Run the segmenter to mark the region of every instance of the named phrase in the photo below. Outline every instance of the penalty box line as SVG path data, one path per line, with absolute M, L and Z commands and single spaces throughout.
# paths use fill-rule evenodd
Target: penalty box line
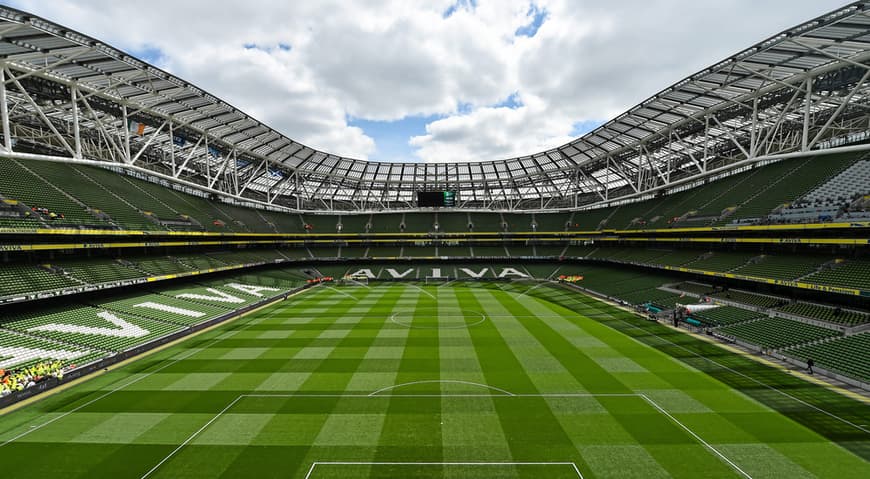
M 503 398 L 551 398 L 614 397 L 636 397 L 642 399 L 658 412 L 685 431 L 704 447 L 710 451 L 723 462 L 746 479 L 753 479 L 751 475 L 746 472 L 719 450 L 702 438 L 684 423 L 669 413 L 660 405 L 643 393 L 546 393 L 534 394 L 510 393 L 505 394 L 470 393 L 458 394 L 351 394 L 343 394 L 253 393 L 242 394 L 237 397 L 142 476 L 141 479 L 146 479 L 193 440 L 206 429 L 241 400 L 245 398 L 395 398 Z M 315 462 L 309 471 L 309 475 L 317 464 L 330 464 L 326 462 Z
M 577 475 L 579 479 L 585 479 L 575 462 L 372 462 L 334 461 L 326 462 L 316 461 L 311 465 L 303 479 L 309 479 L 314 472 L 317 466 L 376 466 L 380 465 L 393 466 L 470 466 L 474 467 L 499 466 L 570 466 Z

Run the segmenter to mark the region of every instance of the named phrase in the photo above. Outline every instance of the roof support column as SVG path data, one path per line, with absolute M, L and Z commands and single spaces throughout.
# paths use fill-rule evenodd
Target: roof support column
M 72 117 L 73 122 L 75 158 L 80 160 L 82 157 L 82 149 L 80 133 L 80 120 L 78 106 L 78 88 L 74 86 L 70 88 L 71 94 Z
M 130 127 L 127 113 L 127 109 L 126 105 L 122 105 L 122 112 L 123 122 L 122 127 L 124 131 L 124 161 L 127 165 L 131 163 L 130 135 Z
M 806 90 L 804 99 L 805 101 L 804 115 L 802 129 L 802 137 L 801 150 L 806 152 L 809 142 L 809 136 L 810 112 L 812 97 L 812 78 L 808 77 L 805 81 L 805 86 Z
M 2 132 L 4 136 L 4 148 L 8 151 L 12 151 L 12 139 L 10 127 L 6 92 L 5 77 L 5 71 L 6 67 L 5 62 L 0 65 L 0 121 L 2 121 Z
M 177 177 L 176 173 L 175 144 L 175 138 L 173 128 L 173 122 L 169 120 L 169 127 L 170 147 L 169 147 L 172 177 Z

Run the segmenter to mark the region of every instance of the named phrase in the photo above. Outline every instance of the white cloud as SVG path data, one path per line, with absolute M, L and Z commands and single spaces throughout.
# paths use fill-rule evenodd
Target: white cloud
M 271 1 L 226 2 L 153 0 L 146 5 L 112 0 L 74 1 L 19 0 L 14 5 L 131 52 L 160 51 L 159 66 L 209 91 L 300 142 L 333 153 L 365 159 L 377 150 L 374 139 L 347 122 L 348 116 L 370 120 L 396 120 L 412 116 L 441 117 L 427 125 L 426 133 L 408 140 L 414 155 L 426 161 L 493 159 L 534 153 L 567 142 L 576 123 L 609 119 L 679 79 L 783 29 L 840 6 L 841 0 L 804 0 L 704 2 L 660 0 L 610 2 L 566 0 L 535 0 L 538 9 L 546 9 L 546 20 L 533 37 L 515 36 L 517 29 L 530 23 L 533 13 L 528 0 L 464 2 L 444 19 L 452 0 L 410 2 L 399 0 L 293 2 Z M 515 92 L 523 104 L 515 108 L 494 106 Z

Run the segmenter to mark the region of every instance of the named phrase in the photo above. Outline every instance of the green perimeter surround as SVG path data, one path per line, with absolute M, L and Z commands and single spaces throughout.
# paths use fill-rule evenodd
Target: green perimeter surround
M 573 462 L 584 477 L 744 477 L 728 461 L 752 477 L 868 477 L 870 450 L 870 407 L 708 343 L 639 319 L 630 313 L 581 294 L 557 288 L 504 283 L 475 283 L 442 287 L 413 284 L 322 287 L 150 356 L 0 418 L 0 448 L 6 477 L 141 477 L 160 463 L 149 477 L 354 477 L 409 477 L 408 465 L 331 465 L 310 469 L 315 462 Z M 420 477 L 575 477 L 567 467 L 535 465 L 432 465 L 413 470 Z M 425 320 L 441 307 L 446 311 L 450 328 L 411 328 L 388 320 L 391 315 L 419 311 Z M 467 328 L 453 328 L 456 310 L 485 311 L 487 320 Z

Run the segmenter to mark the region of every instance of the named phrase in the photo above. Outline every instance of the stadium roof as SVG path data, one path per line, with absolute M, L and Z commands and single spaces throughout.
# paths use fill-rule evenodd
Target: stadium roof
M 5 150 L 36 152 L 71 158 L 112 161 L 122 165 L 133 165 L 235 196 L 304 209 L 387 208 L 413 204 L 416 190 L 456 189 L 465 206 L 507 209 L 569 207 L 647 192 L 709 173 L 726 164 L 816 148 L 838 135 L 866 130 L 868 62 L 870 58 L 870 2 L 857 2 L 778 34 L 675 83 L 598 128 L 563 146 L 527 156 L 493 161 L 471 162 L 458 158 L 442 163 L 384 163 L 341 157 L 300 144 L 202 89 L 95 39 L 22 11 L 0 6 L 0 55 L 9 128 Z

